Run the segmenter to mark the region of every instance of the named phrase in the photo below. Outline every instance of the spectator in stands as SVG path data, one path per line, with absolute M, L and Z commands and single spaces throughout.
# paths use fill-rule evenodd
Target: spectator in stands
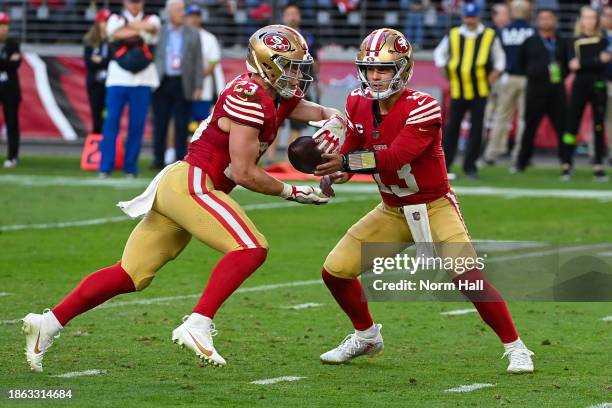
M 607 134 L 607 140 L 608 152 L 610 151 L 612 144 L 612 61 L 607 64 L 607 110 L 605 127 Z M 608 52 L 612 54 L 612 3 L 603 8 L 602 15 L 602 26 L 606 34 L 606 37 L 608 41 Z M 609 164 L 612 165 L 612 157 L 609 157 Z
M 174 121 L 175 131 L 175 146 L 176 158 L 182 159 L 187 151 L 188 123 L 191 112 L 191 101 L 200 100 L 202 93 L 203 76 L 202 47 L 199 34 L 197 30 L 185 24 L 185 6 L 183 0 L 166 0 L 166 11 L 168 18 L 161 29 L 155 63 L 161 83 L 153 95 L 154 145 L 154 160 L 151 168 L 160 169 L 165 165 L 164 160 L 167 143 L 168 127 L 171 117 Z
M 498 98 L 499 94 L 498 90 L 500 86 L 500 81 L 498 81 L 492 85 L 485 111 L 484 121 L 485 135 L 489 135 L 495 119 L 495 113 L 497 106 Z M 492 21 L 493 23 L 492 28 L 494 28 L 499 38 L 501 30 L 511 23 L 510 9 L 507 3 L 498 3 L 493 5 L 492 10 Z
M 425 19 L 425 12 L 430 6 L 430 0 L 400 0 L 400 8 L 405 11 L 405 16 L 404 33 L 411 43 L 414 49 L 419 50 L 423 48 L 423 35 Z
M 105 84 L 108 66 L 110 59 L 109 44 L 106 32 L 107 21 L 111 14 L 109 10 L 102 9 L 97 12 L 93 25 L 84 37 L 85 50 L 84 51 L 84 58 L 87 71 L 86 83 L 92 119 L 92 133 L 98 134 L 102 133 L 103 117 L 105 106 L 106 88 Z
M 537 32 L 525 40 L 518 50 L 516 63 L 518 72 L 527 76 L 525 116 L 525 129 L 520 142 L 519 152 L 510 173 L 520 173 L 525 171 L 533 154 L 535 136 L 541 121 L 544 116 L 548 117 L 554 128 L 559 142 L 559 157 L 561 157 L 561 138 L 564 129 L 566 104 L 564 81 L 568 73 L 567 66 L 567 43 L 557 31 L 557 18 L 554 10 L 548 9 L 540 9 L 537 16 Z
M 106 84 L 107 88 L 106 105 L 107 115 L 103 129 L 103 138 L 100 148 L 102 153 L 99 171 L 101 178 L 107 177 L 113 170 L 115 159 L 115 148 L 121 116 L 126 103 L 129 103 L 129 126 L 125 147 L 124 170 L 127 177 L 136 177 L 139 171 L 137 165 L 146 119 L 150 103 L 152 89 L 159 85 L 158 75 L 152 60 L 151 47 L 157 42 L 157 36 L 160 26 L 159 16 L 153 15 L 145 16 L 143 10 L 144 4 L 142 0 L 124 0 L 122 14 L 112 14 L 107 23 L 107 34 L 113 44 L 112 60 L 109 64 Z
M 19 42 L 14 39 L 9 37 L 10 25 L 10 20 L 8 14 L 4 12 L 0 12 L 0 102 L 3 107 L 4 119 L 7 130 L 8 147 L 7 158 L 4 164 L 4 168 L 14 168 L 17 164 L 20 139 L 19 124 L 19 108 L 21 100 L 21 94 L 18 73 L 18 69 L 21 63 L 22 59 Z
M 593 164 L 594 180 L 603 182 L 608 180 L 604 168 L 603 161 L 605 154 L 604 127 L 604 119 L 606 112 L 607 93 L 606 86 L 607 64 L 612 60 L 612 55 L 607 51 L 608 41 L 601 30 L 599 18 L 596 11 L 589 6 L 582 6 L 575 28 L 575 36 L 568 47 L 569 59 L 569 69 L 575 73 L 568 105 L 566 130 L 563 136 L 564 153 L 561 176 L 562 181 L 570 180 L 572 173 L 573 157 L 577 139 L 577 135 L 583 112 L 587 103 L 591 104 L 593 119 L 595 154 Z
M 191 118 L 198 122 L 208 117 L 211 109 L 213 100 L 216 95 L 216 88 L 214 80 L 214 71 L 221 59 L 221 48 L 216 36 L 208 31 L 202 28 L 201 8 L 196 5 L 192 5 L 187 8 L 187 16 L 186 21 L 189 26 L 199 31 L 202 52 L 203 78 L 202 94 L 200 100 L 192 102 L 192 107 Z
M 513 122 L 515 112 L 517 112 L 517 128 L 513 153 L 513 159 L 516 159 L 520 145 L 520 138 L 524 130 L 526 76 L 520 74 L 517 64 L 517 54 L 520 47 L 525 40 L 534 34 L 534 29 L 530 25 L 528 21 L 530 14 L 530 3 L 526 0 L 513 0 L 510 6 L 512 21 L 509 25 L 501 29 L 499 35 L 506 57 L 505 71 L 496 85 L 498 96 L 494 122 L 484 156 L 484 160 L 489 164 L 494 164 L 498 157 L 506 152 L 508 148 L 508 135 Z
M 500 42 L 492 28 L 486 27 L 480 21 L 480 6 L 476 3 L 465 3 L 463 7 L 463 24 L 457 27 L 453 27 L 436 48 L 434 52 L 434 61 L 436 66 L 443 69 L 450 82 L 450 92 L 451 100 L 449 118 L 445 129 L 443 143 L 448 170 L 455 159 L 461 125 L 464 114 L 469 110 L 471 114 L 471 128 L 464 159 L 463 168 L 465 175 L 471 178 L 478 178 L 478 170 L 476 164 L 480 151 L 482 136 L 484 112 L 491 85 L 495 83 L 505 66 L 505 56 Z

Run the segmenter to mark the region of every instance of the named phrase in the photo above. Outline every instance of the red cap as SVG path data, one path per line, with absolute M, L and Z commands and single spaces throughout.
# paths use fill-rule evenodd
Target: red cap
M 0 24 L 8 24 L 10 21 L 9 15 L 5 12 L 0 11 Z
M 97 12 L 95 19 L 96 23 L 98 21 L 107 21 L 111 14 L 110 10 L 106 9 L 102 9 Z

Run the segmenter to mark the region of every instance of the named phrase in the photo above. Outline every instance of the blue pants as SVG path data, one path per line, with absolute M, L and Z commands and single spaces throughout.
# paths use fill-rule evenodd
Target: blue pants
M 151 98 L 151 88 L 146 86 L 129 87 L 125 86 L 107 86 L 106 100 L 107 114 L 103 130 L 103 139 L 100 145 L 101 156 L 99 172 L 104 173 L 111 173 L 114 167 L 116 140 L 119 130 L 121 116 L 126 103 L 129 103 L 129 122 L 128 133 L 125 146 L 124 172 L 128 174 L 138 174 L 137 162 L 141 147 L 145 123 Z

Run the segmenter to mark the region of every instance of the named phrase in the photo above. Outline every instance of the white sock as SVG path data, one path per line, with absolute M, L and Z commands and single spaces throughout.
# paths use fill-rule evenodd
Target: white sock
M 191 313 L 191 314 L 185 322 L 188 326 L 206 329 L 210 328 L 212 321 L 210 318 L 197 313 Z
M 43 321 L 46 326 L 54 332 L 52 333 L 58 333 L 63 327 L 57 319 L 55 315 L 54 315 L 52 311 L 50 311 L 46 313 L 43 313 Z
M 513 342 L 509 343 L 504 343 L 504 347 L 506 351 L 507 350 L 515 348 L 526 348 L 526 347 L 520 338 L 519 338 Z
M 358 337 L 370 339 L 376 337 L 379 333 L 378 327 L 374 324 L 369 328 L 367 329 L 362 331 L 356 330 L 355 331 Z

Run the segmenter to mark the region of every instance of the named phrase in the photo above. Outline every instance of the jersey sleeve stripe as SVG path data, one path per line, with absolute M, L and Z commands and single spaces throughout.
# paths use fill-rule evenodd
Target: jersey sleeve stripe
M 410 116 L 407 120 L 408 121 L 410 121 L 418 119 L 423 117 L 428 116 L 437 112 L 440 112 L 440 107 L 439 105 L 427 111 L 414 116 Z
M 262 120 L 241 114 L 233 111 L 229 108 L 227 104 L 223 104 L 223 108 L 230 116 L 230 118 L 233 118 L 240 119 L 262 125 L 264 124 L 263 120 Z
M 405 123 L 408 125 L 409 124 L 416 124 L 426 122 L 433 119 L 440 118 L 441 118 L 441 114 L 439 113 L 433 115 L 419 119 L 415 120 L 409 120 Z
M 228 106 L 233 109 L 246 114 L 255 116 L 264 117 L 264 113 L 260 111 L 245 108 L 232 103 L 228 100 L 226 100 L 225 103 Z
M 410 112 L 409 116 L 415 115 L 415 114 L 435 105 L 437 102 L 438 101 L 434 100 L 433 101 L 418 108 L 417 108 Z
M 260 109 L 262 109 L 262 107 L 260 104 L 252 102 L 248 102 L 240 100 L 240 99 L 235 97 L 231 95 L 228 95 L 227 98 L 231 101 L 237 104 L 242 105 L 248 107 L 252 107 Z

